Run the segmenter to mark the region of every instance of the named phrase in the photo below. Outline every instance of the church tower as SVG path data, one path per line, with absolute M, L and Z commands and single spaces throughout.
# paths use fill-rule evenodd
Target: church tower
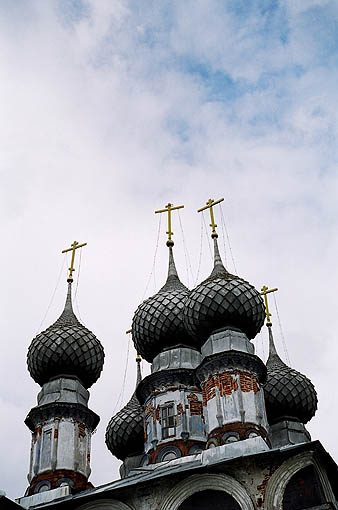
M 265 400 L 267 415 L 269 423 L 269 437 L 273 448 L 284 447 L 282 446 L 308 442 L 312 440 L 304 425 L 315 415 L 318 401 L 315 388 L 311 381 L 304 375 L 286 365 L 279 356 L 276 349 L 273 337 L 271 315 L 269 308 L 267 295 L 278 290 L 277 288 L 269 290 L 267 286 L 263 286 L 262 291 L 265 301 L 267 321 L 266 325 L 268 329 L 269 339 L 269 356 L 266 364 L 267 368 L 267 379 L 264 388 Z
M 225 269 L 219 253 L 213 207 L 224 199 L 216 201 L 210 199 L 205 207 L 201 208 L 198 212 L 209 209 L 210 213 L 212 231 L 211 236 L 214 243 L 214 267 L 209 277 L 194 289 L 186 300 L 183 313 L 186 329 L 201 350 L 201 363 L 196 371 L 203 393 L 203 406 L 207 435 L 207 448 L 258 437 L 267 442 L 268 428 L 262 387 L 266 377 L 266 366 L 254 353 L 254 347 L 250 341 L 261 329 L 265 317 L 263 301 L 258 291 L 251 285 L 240 277 L 231 274 Z
M 29 348 L 27 358 L 28 369 L 31 376 L 42 388 L 37 398 L 37 406 L 32 408 L 25 421 L 32 434 L 32 438 L 27 495 L 31 495 L 68 485 L 73 493 L 93 487 L 88 480 L 90 473 L 90 455 L 91 437 L 99 422 L 99 418 L 88 406 L 89 393 L 88 388 L 97 381 L 103 368 L 104 356 L 103 347 L 95 335 L 80 323 L 74 313 L 72 305 L 72 291 L 75 250 L 85 245 L 74 242 L 71 248 L 67 250 L 72 252 L 71 266 L 69 270 L 67 298 L 64 309 L 57 321 L 34 338 Z
M 195 371 L 201 360 L 200 352 L 196 347 L 194 339 L 187 333 L 183 320 L 183 310 L 189 291 L 179 279 L 174 260 L 171 224 L 171 212 L 184 206 L 174 207 L 169 203 L 166 208 L 155 212 L 168 214 L 168 238 L 166 242 L 169 252 L 168 276 L 165 284 L 156 295 L 151 297 L 142 303 L 135 312 L 132 325 L 132 334 L 136 350 L 151 364 L 151 375 L 142 380 L 137 389 L 137 395 L 144 409 L 144 454 L 143 465 L 167 461 L 198 452 L 204 449 L 206 439 L 202 405 L 202 392 Z

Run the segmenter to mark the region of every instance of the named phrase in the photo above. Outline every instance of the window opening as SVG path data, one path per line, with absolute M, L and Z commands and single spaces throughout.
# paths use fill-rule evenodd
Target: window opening
M 161 408 L 161 415 L 162 435 L 162 439 L 166 439 L 168 438 L 176 435 L 176 417 L 174 413 L 174 404 L 171 404 Z

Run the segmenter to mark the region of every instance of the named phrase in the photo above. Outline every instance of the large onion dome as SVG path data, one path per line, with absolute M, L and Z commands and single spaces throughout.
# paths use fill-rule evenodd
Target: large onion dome
M 28 351 L 27 359 L 28 369 L 33 379 L 42 386 L 52 378 L 60 376 L 68 376 L 77 377 L 87 389 L 98 380 L 103 367 L 104 359 L 104 353 L 102 345 L 95 335 L 80 323 L 74 313 L 72 305 L 71 290 L 71 281 L 68 285 L 68 291 L 64 310 L 58 320 L 44 331 L 39 334 L 33 339 Z
M 267 368 L 267 379 L 264 388 L 265 402 L 268 421 L 271 424 L 286 418 L 294 418 L 305 424 L 314 416 L 317 408 L 317 395 L 314 387 L 311 381 L 304 375 L 286 365 L 278 355 L 274 344 L 271 326 L 269 328 L 269 341 L 270 347 L 268 360 L 266 364 Z
M 108 448 L 113 455 L 119 459 L 124 461 L 126 457 L 143 453 L 144 449 L 143 409 L 136 396 L 136 390 L 130 400 L 116 415 L 112 417 L 107 426 L 105 437 L 105 441 Z M 137 379 L 136 388 L 141 380 L 140 359 L 137 357 Z
M 249 339 L 254 338 L 264 324 L 265 312 L 262 298 L 258 291 L 250 284 L 237 276 L 230 274 L 225 268 L 220 257 L 216 235 L 212 236 L 214 241 L 214 267 L 209 277 L 194 289 L 186 300 L 183 313 L 184 323 L 189 333 L 201 347 L 213 331 L 226 328 L 240 329 Z
M 184 326 L 182 313 L 184 304 L 190 291 L 181 283 L 178 276 L 173 257 L 172 245 L 168 240 L 169 254 L 169 265 L 167 281 L 157 294 L 149 298 L 139 305 L 134 315 L 132 326 L 132 332 L 135 348 L 143 358 L 150 362 L 164 349 L 178 345 L 194 346 L 194 342 L 188 334 Z

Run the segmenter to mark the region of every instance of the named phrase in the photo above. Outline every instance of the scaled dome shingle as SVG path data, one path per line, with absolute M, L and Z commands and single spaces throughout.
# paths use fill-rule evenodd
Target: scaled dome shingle
M 136 397 L 136 389 L 129 402 L 115 415 L 110 420 L 106 429 L 105 440 L 107 447 L 113 455 L 119 459 L 124 461 L 126 457 L 133 455 L 142 454 L 144 451 L 144 428 L 143 423 L 144 417 L 143 408 Z M 136 388 L 141 380 L 140 359 L 138 355 L 137 360 L 137 377 Z
M 245 333 L 249 339 L 254 338 L 264 324 L 265 313 L 263 301 L 259 292 L 250 284 L 237 276 L 230 274 L 223 265 L 219 252 L 216 238 L 214 238 L 215 248 L 215 258 L 214 269 L 208 278 L 192 290 L 185 302 L 183 316 L 186 329 L 201 347 L 213 331 L 227 327 L 238 329 Z
M 103 367 L 104 359 L 104 352 L 101 344 L 94 334 L 80 323 L 73 312 L 71 296 L 71 282 L 69 284 L 65 307 L 63 312 L 57 321 L 44 331 L 37 335 L 32 341 L 29 347 L 27 357 L 28 370 L 35 381 L 42 386 L 52 378 L 63 375 L 76 376 L 87 389 L 98 380 Z
M 195 347 L 195 342 L 189 335 L 186 330 L 183 321 L 183 310 L 184 304 L 189 294 L 189 290 L 179 280 L 173 258 L 172 247 L 169 245 L 169 268 L 167 281 L 157 294 L 149 298 L 139 305 L 134 315 L 132 325 L 132 335 L 136 351 L 145 359 L 149 362 L 152 362 L 155 356 L 160 353 L 163 349 L 180 344 Z
M 268 360 L 266 364 L 267 368 L 267 378 L 264 387 L 265 402 L 268 421 L 271 424 L 286 417 L 293 417 L 305 424 L 314 416 L 317 408 L 317 395 L 314 386 L 310 380 L 304 375 L 286 365 L 280 358 L 277 353 L 273 341 L 271 327 L 269 327 L 270 347 L 270 352 Z
M 143 453 L 144 445 L 143 409 L 134 393 L 131 399 L 109 422 L 106 430 L 105 439 L 106 444 L 111 453 L 120 460 L 125 460 L 126 457 Z

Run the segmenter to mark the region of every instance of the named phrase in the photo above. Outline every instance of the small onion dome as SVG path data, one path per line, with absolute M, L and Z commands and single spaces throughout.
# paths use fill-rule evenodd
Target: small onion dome
M 265 402 L 268 421 L 271 424 L 281 420 L 286 417 L 295 418 L 306 424 L 315 414 L 317 407 L 317 395 L 314 387 L 312 383 L 307 377 L 295 370 L 289 367 L 282 361 L 278 355 L 274 344 L 271 326 L 269 328 L 269 341 L 270 347 L 268 360 L 266 364 L 267 368 L 267 379 L 264 388 Z
M 254 338 L 264 324 L 265 312 L 262 298 L 258 291 L 250 284 L 237 276 L 231 274 L 225 269 L 220 256 L 216 237 L 214 237 L 214 268 L 209 277 L 194 289 L 186 300 L 183 313 L 184 323 L 189 334 L 202 346 L 213 331 L 226 328 L 238 329 L 245 333 L 249 339 Z
M 103 367 L 104 359 L 104 353 L 102 345 L 95 335 L 80 323 L 75 315 L 72 307 L 71 288 L 71 283 L 69 283 L 67 297 L 64 310 L 58 320 L 47 329 L 36 336 L 33 340 L 28 350 L 27 361 L 29 373 L 35 381 L 42 386 L 52 378 L 60 376 L 67 376 L 77 377 L 87 389 L 98 380 Z
M 144 438 L 143 415 L 143 409 L 136 396 L 135 391 L 129 402 L 114 416 L 110 420 L 106 429 L 105 440 L 107 447 L 114 456 L 123 461 L 129 456 L 140 454 L 144 453 Z M 137 382 L 136 387 L 141 382 L 140 359 L 137 357 Z
M 193 340 L 189 336 L 184 326 L 182 314 L 184 303 L 190 291 L 183 285 L 179 279 L 175 265 L 173 256 L 172 245 L 168 243 L 169 249 L 169 265 L 167 281 L 157 294 L 144 301 L 137 309 L 134 315 L 132 326 L 132 334 L 135 348 L 145 360 L 151 363 L 155 356 L 159 354 L 163 349 L 179 345 L 194 346 Z

